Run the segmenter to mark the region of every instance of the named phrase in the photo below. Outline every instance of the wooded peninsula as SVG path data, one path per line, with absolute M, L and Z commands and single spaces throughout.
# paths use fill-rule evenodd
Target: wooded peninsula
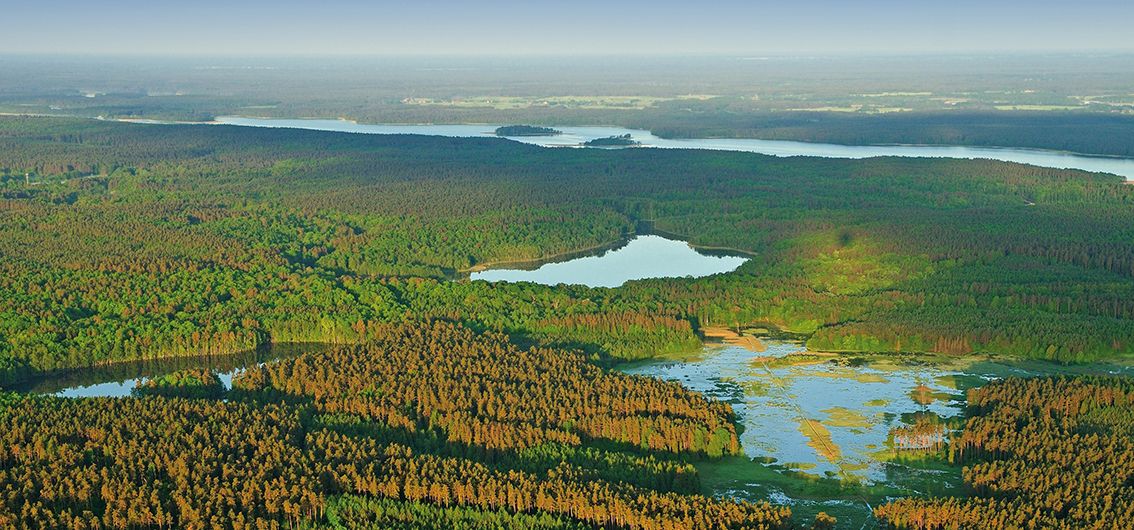
M 1134 354 L 1134 189 L 1117 176 L 982 160 L 785 158 L 723 151 L 541 148 L 500 139 L 357 134 L 212 125 L 148 125 L 75 118 L 4 116 L 0 126 L 0 388 L 55 372 L 138 360 L 231 354 L 273 343 L 318 342 L 332 346 L 243 371 L 227 387 L 209 370 L 187 370 L 152 379 L 128 398 L 71 399 L 0 392 L 0 526 L 15 528 L 500 528 L 741 529 L 833 528 L 831 516 L 801 520 L 786 506 L 705 496 L 696 463 L 742 454 L 732 407 L 676 384 L 609 370 L 618 363 L 697 350 L 704 328 L 762 328 L 798 337 L 813 351 L 883 354 L 1001 355 L 1074 364 Z M 963 465 L 968 498 L 902 499 L 876 506 L 873 515 L 893 528 L 1064 527 L 1131 528 L 1134 413 L 1128 379 L 1055 377 L 998 382 L 969 391 L 965 424 L 933 452 L 945 465 Z M 705 277 L 640 279 L 616 288 L 473 281 L 456 274 L 478 264 L 543 258 L 615 242 L 647 225 L 705 247 L 735 248 L 753 256 L 734 272 Z

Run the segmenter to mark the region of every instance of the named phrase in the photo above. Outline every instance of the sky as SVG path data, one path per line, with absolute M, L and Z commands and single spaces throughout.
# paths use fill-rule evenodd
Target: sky
M 327 0 L 207 0 L 185 1 L 147 0 L 0 0 L 4 20 L 0 54 L 278 55 L 462 55 L 887 54 L 1015 52 L 1134 51 L 1134 0 L 783 0 L 714 1 L 632 0 L 488 1 L 424 0 L 389 1 Z

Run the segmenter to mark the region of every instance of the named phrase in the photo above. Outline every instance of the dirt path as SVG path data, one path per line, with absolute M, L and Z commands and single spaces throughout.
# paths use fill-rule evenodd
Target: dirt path
M 757 353 L 766 351 L 765 345 L 756 337 L 739 333 L 729 328 L 721 326 L 713 326 L 701 328 L 701 332 L 704 338 L 714 341 L 719 341 L 727 344 L 741 347 Z

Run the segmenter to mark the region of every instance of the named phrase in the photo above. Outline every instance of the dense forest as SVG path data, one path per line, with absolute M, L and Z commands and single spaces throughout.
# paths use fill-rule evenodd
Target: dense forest
M 671 383 L 607 371 L 608 363 L 696 349 L 701 328 L 761 326 L 798 334 L 816 351 L 996 353 L 1072 362 L 1134 354 L 1134 189 L 1118 177 L 979 160 L 780 158 L 742 153 L 641 149 L 615 150 L 545 149 L 500 139 L 379 136 L 221 126 L 128 124 L 78 119 L 0 117 L 0 385 L 9 387 L 50 371 L 170 357 L 209 356 L 219 359 L 271 343 L 319 342 L 324 345 L 243 371 L 228 390 L 214 371 L 194 367 L 153 378 L 122 399 L 69 399 L 0 393 L 0 526 L 18 528 L 488 528 L 747 529 L 832 528 L 833 518 L 793 519 L 789 507 L 705 497 L 695 464 L 741 454 L 732 408 Z M 894 435 L 963 466 L 970 499 L 901 499 L 875 508 L 875 518 L 898 529 L 1025 527 L 1030 519 L 1049 527 L 1121 527 L 1130 519 L 1131 389 L 1125 380 L 1079 378 L 999 382 L 970 392 L 966 425 L 947 439 L 941 425 L 915 425 Z M 649 229 L 686 238 L 696 245 L 741 250 L 753 257 L 735 272 L 703 278 L 640 280 L 614 289 L 468 281 L 465 271 L 490 262 L 538 258 L 607 244 Z
M 698 494 L 698 472 L 689 462 L 738 451 L 730 407 L 668 382 L 605 371 L 564 350 L 520 347 L 501 334 L 479 334 L 457 324 L 441 323 L 387 326 L 373 342 L 313 352 L 244 372 L 235 379 L 233 389 L 207 395 L 148 394 L 144 397 L 73 399 L 0 393 L 0 524 L 6 528 L 183 528 L 598 529 L 831 529 L 837 521 L 821 512 L 811 524 L 792 519 L 789 507 L 709 498 Z M 880 524 L 897 529 L 1130 528 L 1134 488 L 1128 475 L 1134 448 L 1134 387 L 1127 378 L 1079 377 L 1002 380 L 968 392 L 967 422 L 944 443 L 918 447 L 961 465 L 971 498 L 896 499 L 873 510 Z M 208 380 L 198 372 L 171 376 L 155 386 L 185 387 L 185 379 Z
M 876 516 L 891 528 L 929 530 L 998 528 L 1003 529 L 1079 529 L 1083 528 L 1134 529 L 1134 483 L 1130 471 L 1134 458 L 1134 384 L 1127 378 L 1045 378 L 1041 379 L 1007 379 L 968 392 L 969 417 L 960 435 L 951 441 L 948 450 L 951 458 L 965 465 L 963 478 L 975 495 L 965 499 L 901 499 L 875 509 Z
M 494 132 L 496 136 L 510 137 L 525 136 L 552 136 L 562 134 L 562 132 L 553 128 L 527 125 L 512 125 L 508 126 L 503 126 L 496 128 Z
M 640 145 L 640 143 L 632 139 L 630 134 L 622 134 L 624 135 L 613 136 L 601 138 L 597 138 L 584 142 L 583 146 L 592 147 L 632 147 Z
M 361 135 L 232 127 L 122 124 L 91 120 L 5 117 L 0 126 L 0 382 L 12 383 L 39 372 L 137 359 L 234 353 L 270 342 L 351 343 L 366 339 L 385 324 L 444 319 L 534 343 L 583 351 L 594 360 L 636 358 L 696 347 L 698 329 L 707 326 L 770 326 L 807 335 L 810 348 L 832 351 L 1002 353 L 1071 362 L 1131 353 L 1134 343 L 1134 189 L 1113 176 L 988 161 L 879 158 L 864 160 L 788 159 L 741 153 L 640 149 L 617 151 L 536 148 L 504 140 Z M 734 273 L 699 279 L 643 280 L 615 289 L 461 281 L 461 271 L 488 262 L 536 258 L 608 243 L 644 227 L 678 234 L 699 245 L 740 249 L 756 256 Z
M 0 68 L 9 74 L 0 79 L 0 112 L 203 121 L 223 115 L 346 118 L 366 123 L 434 123 L 529 124 L 555 127 L 606 125 L 645 129 L 666 138 L 740 137 L 859 144 L 922 144 L 1017 147 L 1062 150 L 1101 155 L 1134 156 L 1134 94 L 1134 56 L 1127 54 L 993 54 L 986 56 L 785 57 L 756 59 L 741 57 L 599 57 L 544 61 L 528 58 L 356 58 L 331 61 L 312 58 L 63 58 L 43 62 L 30 57 L 0 56 Z
M 1031 148 L 1125 157 L 1134 157 L 1134 148 L 1127 139 L 1134 133 L 1134 116 L 1111 113 L 1089 113 L 1081 111 L 1036 111 L 950 110 L 872 114 L 840 112 L 744 112 L 733 105 L 719 102 L 710 110 L 698 113 L 657 111 L 628 121 L 628 125 L 647 128 L 656 135 L 669 138 L 756 138 L 768 140 L 787 140 L 855 145 L 897 144 L 978 146 Z
M 288 528 L 329 525 L 334 528 L 432 528 L 441 521 L 451 528 L 797 529 L 787 507 L 712 499 L 696 494 L 696 473 L 686 458 L 737 451 L 730 408 L 670 383 L 606 372 L 575 356 L 556 350 L 517 347 L 500 334 L 479 335 L 455 324 L 389 326 L 381 339 L 365 345 L 309 354 L 242 374 L 222 396 L 68 399 L 4 394 L 0 406 L 0 526 L 7 528 Z

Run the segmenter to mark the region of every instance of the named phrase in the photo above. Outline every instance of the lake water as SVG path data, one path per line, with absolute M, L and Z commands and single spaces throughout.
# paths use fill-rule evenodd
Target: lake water
M 627 134 L 646 147 L 739 151 L 778 156 L 807 156 L 854 159 L 885 156 L 953 158 L 970 159 L 981 158 L 1028 164 L 1045 167 L 1081 169 L 1087 171 L 1112 173 L 1134 181 L 1134 159 L 1078 155 L 1054 151 L 1012 148 L 892 145 L 888 146 L 855 146 L 804 142 L 748 139 L 666 139 L 657 137 L 648 131 L 613 127 L 554 127 L 564 134 L 552 136 L 510 137 L 515 141 L 548 147 L 576 147 L 591 139 Z M 479 137 L 494 136 L 493 132 L 498 125 L 430 125 L 362 124 L 346 120 L 306 119 L 275 119 L 223 116 L 216 119 L 218 124 L 264 127 L 276 127 L 373 134 L 412 134 L 454 137 Z
M 106 366 L 92 367 L 47 374 L 11 389 L 22 392 L 71 398 L 92 397 L 128 397 L 136 386 L 152 378 L 187 369 L 207 369 L 218 375 L 226 389 L 230 389 L 233 377 L 248 367 L 287 358 L 294 357 L 306 352 L 323 350 L 331 346 L 318 343 L 273 344 L 258 350 L 226 355 L 199 357 L 187 357 L 120 363 Z
M 842 499 L 825 494 L 818 500 L 792 496 L 807 490 L 809 481 L 828 479 L 887 489 L 886 495 L 943 494 L 960 484 L 959 469 L 950 472 L 895 463 L 891 442 L 894 429 L 909 426 L 919 417 L 947 425 L 950 417 L 959 422 L 964 411 L 966 390 L 1006 376 L 1034 376 L 1077 373 L 1134 375 L 1128 365 L 1102 363 L 1071 367 L 1036 361 L 999 360 L 982 357 L 957 359 L 904 356 L 808 356 L 802 344 L 765 340 L 766 351 L 756 352 L 737 346 L 707 345 L 702 353 L 691 359 L 646 361 L 623 367 L 623 372 L 679 382 L 686 387 L 732 404 L 741 427 L 740 440 L 746 458 L 729 460 L 702 472 L 716 494 L 755 500 L 772 498 L 809 513 L 820 510 L 844 512 L 859 521 L 869 517 L 869 511 L 854 493 L 843 493 Z M 783 484 L 795 481 L 802 485 L 794 492 Z M 746 466 L 763 466 L 763 471 L 745 470 Z M 782 480 L 768 480 L 768 473 L 778 474 Z
M 131 396 L 134 388 L 148 381 L 152 377 L 144 376 L 130 379 L 105 381 L 67 387 L 50 394 L 58 397 L 75 398 L 110 397 L 118 398 Z M 229 371 L 215 372 L 226 389 L 231 389 L 233 376 L 243 369 L 234 369 Z
M 957 359 L 911 356 L 804 356 L 805 348 L 798 344 L 765 339 L 766 351 L 757 353 L 738 346 L 706 345 L 701 354 L 686 360 L 657 360 L 625 365 L 624 373 L 677 381 L 685 387 L 732 404 L 736 414 L 744 457 L 698 465 L 711 494 L 792 505 L 795 513 L 811 515 L 822 510 L 840 516 L 839 528 L 857 528 L 872 521 L 866 495 L 873 497 L 873 502 L 897 495 L 953 495 L 960 484 L 959 469 L 896 463 L 891 441 L 896 429 L 910 426 L 919 418 L 945 424 L 963 421 L 966 390 L 997 378 L 1059 375 L 1063 373 L 1096 373 L 1100 375 L 1134 375 L 1130 365 L 1102 363 L 1072 367 L 1037 361 L 996 360 L 986 356 Z M 815 491 L 815 480 L 863 486 Z
M 576 284 L 594 287 L 617 287 L 631 280 L 670 277 L 700 277 L 733 271 L 745 262 L 748 258 L 732 255 L 716 255 L 696 250 L 683 241 L 668 239 L 658 235 L 638 235 L 616 248 L 604 250 L 595 254 L 557 262 L 537 264 L 535 268 L 498 268 L 474 272 L 469 275 L 472 280 L 519 282 L 523 281 L 547 285 Z
M 957 385 L 958 377 L 969 386 L 995 376 L 933 366 L 863 365 L 852 366 L 811 359 L 787 362 L 776 362 L 804 351 L 802 345 L 772 341 L 765 352 L 757 353 L 737 346 L 709 347 L 699 358 L 682 362 L 652 362 L 628 368 L 625 372 L 677 381 L 689 388 L 732 404 L 744 429 L 740 439 L 747 457 L 766 459 L 786 468 L 822 477 L 862 479 L 876 481 L 885 479 L 885 464 L 875 457 L 885 448 L 890 429 L 901 424 L 903 415 L 930 413 L 942 418 L 957 416 L 962 410 L 964 385 Z M 828 447 L 814 448 L 816 434 L 803 423 L 807 420 L 816 420 L 831 433 Z M 920 386 L 928 390 L 931 400 L 916 400 L 912 394 Z M 766 357 L 773 360 L 759 362 Z

